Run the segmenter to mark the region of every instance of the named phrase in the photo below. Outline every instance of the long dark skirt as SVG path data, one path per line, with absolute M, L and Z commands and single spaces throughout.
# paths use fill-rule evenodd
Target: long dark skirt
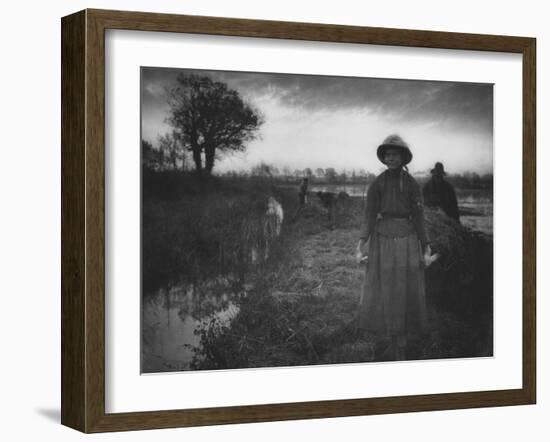
M 417 235 L 413 233 L 403 237 L 394 238 L 374 233 L 369 242 L 368 262 L 359 306 L 358 325 L 360 329 L 387 335 L 401 335 L 418 332 L 425 328 L 427 316 L 426 308 L 424 270 L 422 261 L 421 250 Z

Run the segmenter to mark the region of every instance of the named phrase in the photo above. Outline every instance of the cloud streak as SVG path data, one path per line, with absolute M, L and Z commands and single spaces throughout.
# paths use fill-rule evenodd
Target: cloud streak
M 180 70 L 174 69 L 142 68 L 142 110 L 143 136 L 152 139 L 155 128 L 160 132 L 167 131 L 165 120 L 168 111 L 165 92 L 176 84 L 177 75 L 182 72 L 207 75 L 215 80 L 225 82 L 260 109 L 266 118 L 266 125 L 262 130 L 263 149 L 257 141 L 254 148 L 270 153 L 269 146 L 274 148 L 276 139 L 279 151 L 283 138 L 286 143 L 320 148 L 324 143 L 314 134 L 323 132 L 325 140 L 331 140 L 330 145 L 343 133 L 352 134 L 356 137 L 363 133 L 364 137 L 348 140 L 348 145 L 360 145 L 366 142 L 376 144 L 372 134 L 390 130 L 406 133 L 422 145 L 430 145 L 431 149 L 441 153 L 441 143 L 457 147 L 457 139 L 465 153 L 473 159 L 469 169 L 492 169 L 493 101 L 493 88 L 492 84 L 367 78 L 243 72 Z M 456 153 L 448 152 L 445 156 L 456 160 Z M 461 170 L 469 167 L 463 162 L 458 161 Z M 328 141 L 322 150 L 327 153 L 330 149 Z M 435 155 L 427 155 L 430 162 Z

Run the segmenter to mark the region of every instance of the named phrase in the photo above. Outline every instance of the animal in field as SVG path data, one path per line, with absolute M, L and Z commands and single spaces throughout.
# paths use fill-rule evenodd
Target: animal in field
M 335 205 L 336 199 L 336 195 L 334 192 L 330 192 L 318 191 L 316 193 L 322 204 L 325 208 L 329 210 Z
M 342 191 L 337 194 L 333 192 L 327 192 L 319 191 L 315 192 L 325 208 L 328 209 L 332 206 L 333 208 L 335 205 L 340 206 L 346 205 L 351 202 L 351 198 L 348 193 Z
M 341 191 L 343 192 L 339 192 L 337 196 L 337 204 L 340 206 L 346 206 L 351 202 L 351 198 L 349 194 L 345 192 Z
M 245 236 L 247 236 L 252 244 L 250 254 L 252 263 L 258 263 L 267 260 L 269 255 L 272 243 L 279 237 L 284 218 L 284 214 L 282 206 L 274 197 L 270 196 L 266 201 L 265 210 L 258 218 L 248 222 L 245 221 Z
M 333 192 L 327 192 L 319 191 L 316 193 L 323 206 L 327 211 L 328 220 L 331 228 L 335 227 L 337 220 L 337 211 L 347 208 L 351 200 L 350 196 L 345 192 L 340 192 L 337 194 Z

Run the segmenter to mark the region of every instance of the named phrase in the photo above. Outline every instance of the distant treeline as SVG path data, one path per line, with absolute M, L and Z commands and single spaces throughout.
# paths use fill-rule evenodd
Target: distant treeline
M 279 168 L 266 163 L 262 162 L 247 170 L 234 170 L 218 172 L 214 169 L 214 175 L 221 178 L 228 178 L 233 180 L 248 179 L 267 181 L 273 184 L 299 184 L 303 178 L 307 178 L 311 184 L 360 185 L 370 184 L 375 180 L 377 175 L 362 168 L 347 170 L 338 170 L 334 168 L 316 168 L 292 169 L 288 167 Z M 194 169 L 193 165 L 181 156 L 173 155 L 174 151 L 167 148 L 168 143 L 165 139 L 165 144 L 160 144 L 164 147 L 160 149 L 153 148 L 151 144 L 146 141 L 142 141 L 142 162 L 144 169 L 157 172 L 168 172 L 173 173 L 178 171 L 188 173 L 193 173 Z M 493 174 L 479 174 L 475 172 L 466 172 L 461 174 L 447 174 L 445 178 L 457 188 L 468 189 L 493 189 Z M 418 174 L 413 174 L 419 183 L 425 183 L 430 177 L 430 173 Z
M 259 164 L 248 171 L 227 171 L 216 175 L 221 177 L 230 178 L 258 178 L 288 184 L 298 184 L 304 178 L 308 178 L 310 184 L 332 184 L 339 185 L 370 184 L 376 179 L 377 175 L 364 169 L 340 170 L 333 168 L 318 168 L 313 171 L 311 168 L 299 169 L 292 171 L 288 168 L 281 169 L 263 164 Z M 492 189 L 493 185 L 493 174 L 479 174 L 475 172 L 467 172 L 460 174 L 449 174 L 444 178 L 458 188 L 469 188 Z M 430 178 L 430 174 L 413 174 L 420 183 L 426 182 Z

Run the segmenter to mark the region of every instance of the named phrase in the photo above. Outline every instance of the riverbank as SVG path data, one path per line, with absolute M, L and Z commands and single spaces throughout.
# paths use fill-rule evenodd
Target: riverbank
M 283 219 L 276 220 L 274 215 L 278 208 L 272 206 L 280 204 L 285 214 L 296 212 L 297 197 L 292 189 L 279 189 L 262 180 L 224 181 L 214 177 L 200 179 L 194 174 L 148 172 L 143 178 L 142 229 L 142 277 L 143 297 L 148 298 L 159 290 L 184 284 L 198 287 L 211 284 L 212 280 L 222 278 L 228 280 L 231 285 L 245 285 L 249 273 L 259 264 L 275 236 L 279 235 Z
M 285 229 L 272 255 L 252 282 L 246 295 L 236 300 L 239 312 L 229 326 L 213 319 L 199 330 L 201 345 L 197 348 L 191 367 L 195 369 L 210 369 L 281 366 L 380 361 L 389 359 L 384 352 L 389 344 L 385 338 L 371 335 L 357 339 L 355 332 L 355 317 L 364 270 L 353 261 L 363 204 L 361 198 L 352 198 L 347 206 L 338 211 L 335 229 L 331 228 L 324 208 L 314 196 L 294 221 L 285 220 Z M 492 349 L 492 238 L 462 227 L 437 211 L 426 210 L 427 225 L 434 249 L 442 254 L 442 258 L 426 271 L 427 297 L 430 315 L 428 331 L 410 339 L 407 359 L 422 359 L 491 356 Z

